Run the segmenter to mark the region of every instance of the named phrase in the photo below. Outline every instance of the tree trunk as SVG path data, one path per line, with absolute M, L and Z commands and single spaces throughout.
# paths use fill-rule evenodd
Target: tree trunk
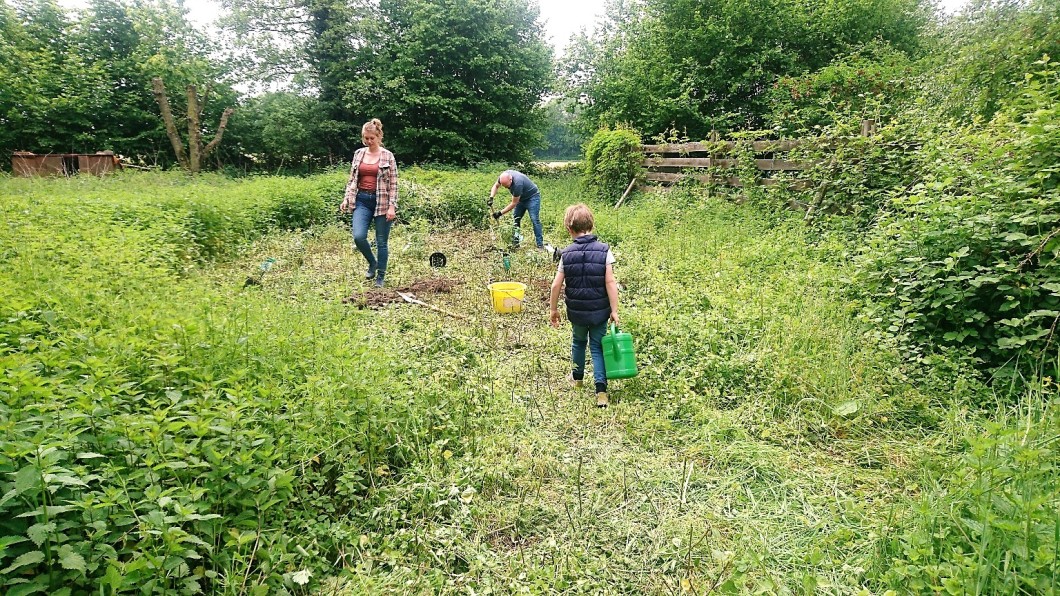
M 158 77 L 152 78 L 153 95 L 160 108 L 165 125 L 167 134 L 174 150 L 178 162 L 184 169 L 189 169 L 189 165 L 187 157 L 184 150 L 183 143 L 178 133 L 174 117 L 171 110 L 162 80 Z
M 160 108 L 168 136 L 180 165 L 190 173 L 195 174 L 201 170 L 203 160 L 213 152 L 220 144 L 230 116 L 234 112 L 234 108 L 226 108 L 221 117 L 215 137 L 204 148 L 202 139 L 201 116 L 205 101 L 199 97 L 195 84 L 186 87 L 187 107 L 188 146 L 187 151 L 177 129 L 176 120 L 171 110 L 162 80 L 156 77 L 152 79 L 153 93 Z
M 201 165 L 201 146 L 200 108 L 197 91 L 195 85 L 188 85 L 186 89 L 187 101 L 188 150 L 189 172 L 195 174 L 199 172 Z

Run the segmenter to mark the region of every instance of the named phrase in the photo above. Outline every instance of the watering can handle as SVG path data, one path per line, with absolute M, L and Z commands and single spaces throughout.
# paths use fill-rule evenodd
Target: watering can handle
M 617 358 L 619 354 L 619 348 L 617 340 L 617 334 L 619 331 L 617 324 L 613 321 L 609 321 L 609 332 L 616 341 L 612 341 L 611 348 L 613 355 Z

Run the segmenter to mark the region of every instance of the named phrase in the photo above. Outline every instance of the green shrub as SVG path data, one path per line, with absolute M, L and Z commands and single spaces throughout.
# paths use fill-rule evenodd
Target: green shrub
M 994 371 L 1001 368 L 1031 379 L 1039 362 L 1048 357 L 1060 311 L 1060 176 L 1055 164 L 1060 163 L 1060 82 L 1055 63 L 1043 60 L 1023 84 L 1021 96 L 983 130 L 963 126 L 927 142 L 918 155 L 919 182 L 895 195 L 877 229 L 868 237 L 860 261 L 860 282 L 873 304 L 866 314 L 915 346 L 951 346 L 969 354 Z
M 628 128 L 604 129 L 598 131 L 584 146 L 584 182 L 587 193 L 591 196 L 601 200 L 617 201 L 632 179 L 642 177 L 644 156 L 640 149 L 640 136 Z
M 781 76 L 768 94 L 772 108 L 768 120 L 780 135 L 803 138 L 808 133 L 846 121 L 870 118 L 879 121 L 891 121 L 911 99 L 914 70 L 913 63 L 907 55 L 883 43 L 875 42 L 852 54 L 836 57 L 829 65 L 814 72 L 798 76 Z

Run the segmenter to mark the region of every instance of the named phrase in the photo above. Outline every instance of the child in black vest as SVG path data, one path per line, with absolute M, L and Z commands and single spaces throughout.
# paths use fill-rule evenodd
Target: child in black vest
M 572 327 L 572 379 L 576 387 L 582 387 L 587 345 L 592 357 L 597 406 L 603 408 L 608 406 L 606 375 L 601 340 L 605 334 L 609 320 L 618 323 L 618 291 L 612 265 L 615 259 L 608 245 L 599 241 L 593 233 L 594 219 L 591 211 L 584 203 L 567 207 L 564 217 L 564 223 L 574 242 L 563 250 L 559 265 L 550 291 L 550 321 L 552 326 L 558 328 L 560 321 L 558 302 L 561 287 L 563 287 L 568 318 Z

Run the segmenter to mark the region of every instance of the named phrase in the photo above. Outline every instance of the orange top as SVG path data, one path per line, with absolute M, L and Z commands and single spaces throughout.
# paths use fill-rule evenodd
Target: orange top
M 378 175 L 379 169 L 378 163 L 368 164 L 363 162 L 359 164 L 358 171 L 359 176 L 358 185 L 358 190 L 365 191 L 372 193 L 376 193 L 376 180 Z

